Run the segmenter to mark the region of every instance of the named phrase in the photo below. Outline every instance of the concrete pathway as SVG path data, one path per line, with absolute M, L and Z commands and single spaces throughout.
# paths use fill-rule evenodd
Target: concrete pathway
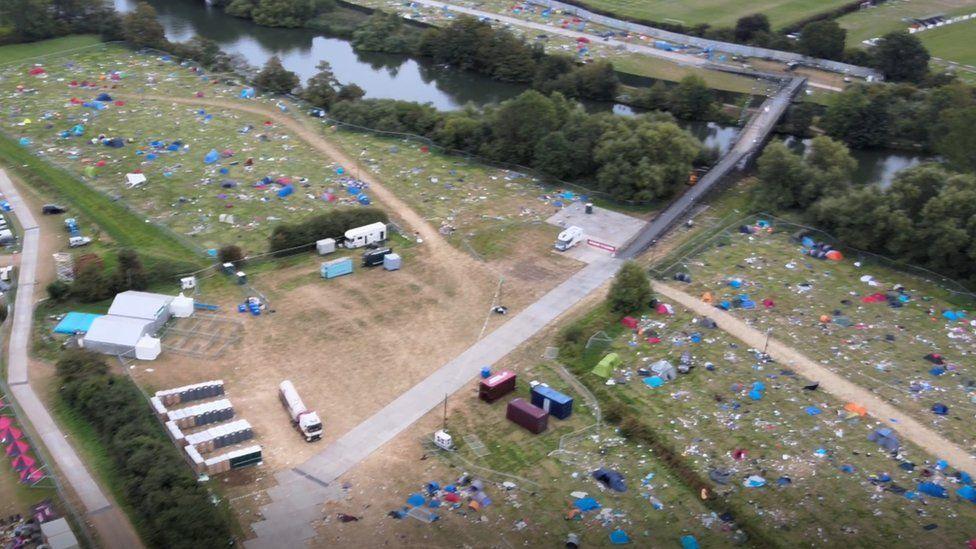
M 300 466 L 277 474 L 278 486 L 267 491 L 273 502 L 261 508 L 264 520 L 251 525 L 258 537 L 244 543 L 247 548 L 297 547 L 311 539 L 315 533 L 309 522 L 321 517 L 321 505 L 337 490 L 331 483 L 441 403 L 445 395 L 455 393 L 477 376 L 482 366 L 494 364 L 511 352 L 611 278 L 622 263 L 616 259 L 606 258 L 589 265 L 546 294 L 519 314 L 442 367 Z
M 0 190 L 11 205 L 22 228 L 22 251 L 9 347 L 8 366 L 8 383 L 14 397 L 27 417 L 23 418 L 31 424 L 66 480 L 81 501 L 104 546 L 114 548 L 142 547 L 141 542 L 127 518 L 104 494 L 58 427 L 29 382 L 28 354 L 33 318 L 34 297 L 40 230 L 30 210 L 22 200 L 5 172 L 0 169 Z
M 955 468 L 976 476 L 976 457 L 864 388 L 850 381 L 790 347 L 774 339 L 770 339 L 767 351 L 775 360 L 788 366 L 798 374 L 812 381 L 820 382 L 819 389 L 831 394 L 844 402 L 855 402 L 866 407 L 869 414 L 933 456 L 944 459 Z M 697 314 L 706 315 L 715 320 L 719 328 L 754 348 L 762 349 L 766 340 L 766 333 L 749 326 L 746 322 L 729 313 L 703 302 L 698 298 L 667 284 L 655 282 L 654 289 L 658 294 L 674 301 Z

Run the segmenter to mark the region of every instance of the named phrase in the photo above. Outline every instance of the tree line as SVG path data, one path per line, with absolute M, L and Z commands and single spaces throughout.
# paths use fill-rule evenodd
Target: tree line
M 383 210 L 369 207 L 368 208 L 340 209 L 317 215 L 296 223 L 280 223 L 275 226 L 269 239 L 269 249 L 278 256 L 304 252 L 318 240 L 328 238 L 341 238 L 347 230 L 377 222 L 388 222 L 388 216 Z
M 755 201 L 760 208 L 793 210 L 799 212 L 808 220 L 853 247 L 896 258 L 964 281 L 970 285 L 976 284 L 976 184 L 974 174 L 953 172 L 939 164 L 925 164 L 899 172 L 890 186 L 885 188 L 877 184 L 857 185 L 851 182 L 857 164 L 843 144 L 825 136 L 812 140 L 809 151 L 804 157 L 780 142 L 770 144 L 759 159 L 757 173 L 760 183 L 756 189 Z
M 480 110 L 471 108 L 452 112 L 440 112 L 428 105 L 384 99 L 336 102 L 329 113 L 336 120 L 353 125 L 385 131 L 420 135 L 447 149 L 469 153 L 506 164 L 530 167 L 555 178 L 580 182 L 586 187 L 606 193 L 616 200 L 644 202 L 673 196 L 686 184 L 694 163 L 706 159 L 700 142 L 676 124 L 671 116 L 665 113 L 651 113 L 633 117 L 621 117 L 608 113 L 589 114 L 577 103 L 556 92 L 546 96 L 535 90 L 529 90 L 512 99 Z
M 49 297 L 56 302 L 71 299 L 86 303 L 98 302 L 109 298 L 118 293 L 129 290 L 147 290 L 152 283 L 171 281 L 173 277 L 181 273 L 195 270 L 195 264 L 148 256 L 148 265 L 144 264 L 143 257 L 132 249 L 119 249 L 114 258 L 104 257 L 91 253 L 80 255 L 75 261 L 74 282 L 53 281 L 46 288 Z M 114 267 L 110 268 L 106 263 L 106 259 L 113 259 Z
M 941 154 L 957 169 L 976 170 L 976 88 L 958 81 L 951 81 L 943 85 L 927 88 L 906 84 L 855 85 L 832 97 L 819 125 L 828 135 L 841 140 L 854 148 L 889 147 L 911 150 L 922 150 Z
M 4 44 L 35 41 L 77 33 L 93 33 L 117 37 L 115 30 L 119 24 L 119 19 L 114 9 L 102 0 L 3 0 L 0 4 L 0 45 Z
M 229 511 L 211 502 L 211 494 L 195 477 L 173 443 L 167 438 L 145 399 L 133 382 L 126 377 L 112 373 L 102 356 L 86 351 L 76 350 L 64 354 L 56 365 L 59 384 L 58 394 L 68 408 L 92 428 L 113 464 L 121 483 L 125 499 L 136 515 L 137 522 L 148 546 L 167 548 L 225 547 L 234 543 L 228 518 Z

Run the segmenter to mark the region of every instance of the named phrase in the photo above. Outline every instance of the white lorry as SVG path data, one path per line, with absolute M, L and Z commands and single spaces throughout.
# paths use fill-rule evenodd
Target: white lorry
M 559 251 L 566 251 L 579 243 L 583 238 L 583 228 L 576 226 L 570 226 L 558 234 L 555 245 L 555 249 Z
M 293 424 L 303 435 L 308 443 L 320 439 L 323 431 L 322 424 L 316 412 L 308 409 L 306 407 L 291 381 L 285 380 L 279 386 L 279 395 L 282 402 L 288 412 Z

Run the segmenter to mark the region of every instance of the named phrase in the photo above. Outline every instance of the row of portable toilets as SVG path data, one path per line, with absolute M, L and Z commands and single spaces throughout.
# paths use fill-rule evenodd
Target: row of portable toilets
M 163 420 L 168 434 L 175 444 L 183 449 L 195 472 L 200 475 L 212 475 L 251 465 L 258 464 L 262 461 L 262 451 L 260 445 L 238 446 L 254 438 L 253 428 L 246 419 L 233 420 L 235 411 L 230 400 L 225 398 L 198 402 L 204 400 L 225 395 L 224 382 L 217 380 L 159 391 L 150 399 L 155 412 Z M 219 454 L 213 453 L 226 448 L 234 448 Z M 169 407 L 190 404 L 173 410 Z

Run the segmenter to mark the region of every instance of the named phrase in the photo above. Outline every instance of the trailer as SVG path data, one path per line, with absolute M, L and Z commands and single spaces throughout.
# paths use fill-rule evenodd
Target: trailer
M 544 410 L 558 419 L 566 419 L 572 414 L 573 402 L 572 398 L 545 385 L 540 384 L 532 388 L 531 393 L 531 404 Z
M 320 439 L 323 431 L 322 423 L 316 412 L 308 409 L 305 405 L 291 381 L 285 380 L 279 386 L 279 396 L 283 404 L 288 412 L 293 424 L 303 435 L 308 443 Z
M 367 246 L 367 245 L 381 242 L 387 240 L 387 225 L 382 222 L 378 222 L 348 230 L 344 234 L 344 246 L 347 248 L 358 248 Z
M 543 432 L 547 429 L 549 413 L 541 408 L 534 406 L 520 397 L 509 402 L 506 412 L 506 419 L 528 430 L 534 434 L 538 434 Z
M 330 279 L 340 276 L 353 273 L 353 264 L 351 258 L 346 257 L 324 262 L 321 264 L 320 273 L 323 278 Z
M 554 248 L 559 251 L 565 251 L 577 245 L 583 238 L 583 228 L 576 226 L 571 226 L 559 233 Z
M 362 267 L 372 267 L 384 264 L 385 257 L 393 253 L 392 249 L 387 247 L 380 248 L 372 249 L 363 253 L 362 260 Z

